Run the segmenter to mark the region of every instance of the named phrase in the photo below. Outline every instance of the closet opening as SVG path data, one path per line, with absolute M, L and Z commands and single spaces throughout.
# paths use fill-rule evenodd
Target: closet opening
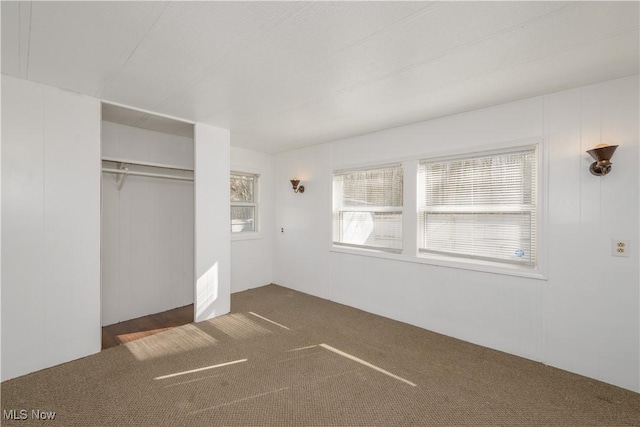
M 108 348 L 194 321 L 194 243 L 194 124 L 103 102 L 101 128 L 102 181 L 101 186 L 101 299 L 102 349 Z

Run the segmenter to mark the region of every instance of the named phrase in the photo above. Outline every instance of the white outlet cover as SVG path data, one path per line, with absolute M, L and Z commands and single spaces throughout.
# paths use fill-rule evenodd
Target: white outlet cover
M 611 248 L 612 256 L 621 257 L 629 257 L 630 247 L 630 241 L 628 240 L 612 239 Z

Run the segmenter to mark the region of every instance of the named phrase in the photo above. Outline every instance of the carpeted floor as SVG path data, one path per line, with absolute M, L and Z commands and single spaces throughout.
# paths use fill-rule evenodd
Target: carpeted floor
M 232 295 L 232 313 L 206 322 L 191 324 L 104 351 L 89 357 L 2 383 L 3 425 L 119 426 L 146 426 L 182 425 L 205 426 L 534 426 L 640 425 L 640 395 L 635 393 L 514 356 L 498 352 L 273 285 Z M 34 420 L 32 410 L 56 413 L 54 420 Z M 26 410 L 26 421 L 7 421 L 7 411 L 14 409 L 18 418 Z

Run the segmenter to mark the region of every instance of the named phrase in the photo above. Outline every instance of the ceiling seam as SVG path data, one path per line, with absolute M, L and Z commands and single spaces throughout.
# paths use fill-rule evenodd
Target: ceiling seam
M 326 56 L 331 57 L 343 51 L 357 46 L 366 42 L 372 38 L 379 35 L 390 32 L 393 29 L 399 25 L 405 25 L 433 12 L 444 5 L 441 1 L 433 5 L 429 5 L 397 20 L 375 31 L 361 39 L 355 42 L 338 49 Z
M 31 30 L 32 24 L 32 15 L 33 17 L 32 9 L 33 3 L 31 0 L 29 3 L 29 25 L 28 29 L 27 52 L 26 76 L 29 77 L 30 53 Z
M 23 13 L 22 11 L 27 9 L 20 7 L 25 3 L 18 3 L 18 50 L 19 54 L 18 63 L 18 75 L 22 78 L 29 79 L 29 74 L 30 47 L 32 20 L 32 10 L 33 2 L 29 1 L 28 6 L 28 25 L 26 35 L 27 39 L 26 44 L 26 52 L 23 53 L 23 41 L 22 30 L 23 18 L 22 20 Z M 24 70 L 22 70 L 23 63 L 22 56 L 24 54 L 26 64 Z
M 18 22 L 18 50 L 17 67 L 17 71 L 18 77 L 22 77 L 21 71 L 22 61 L 21 57 L 22 53 L 22 33 L 21 29 L 22 25 L 22 21 L 20 17 L 21 16 L 20 11 L 20 3 L 18 3 L 18 12 L 17 16 Z M 6 35 L 5 38 L 6 40 Z
M 149 34 L 153 29 L 160 18 L 164 13 L 171 1 L 167 1 L 162 9 L 148 29 L 136 45 L 131 51 L 127 58 L 121 66 L 109 76 L 106 77 L 102 82 L 100 86 L 93 96 L 99 97 L 104 87 L 107 83 L 115 78 L 126 66 L 130 60 L 133 55 L 144 41 Z
M 144 41 L 145 39 L 153 29 L 162 15 L 163 15 L 166 9 L 170 3 L 170 1 L 167 1 L 164 7 L 160 13 L 158 15 L 145 34 L 141 37 L 139 42 L 131 52 L 127 58 L 122 66 L 122 68 L 124 68 L 140 46 Z

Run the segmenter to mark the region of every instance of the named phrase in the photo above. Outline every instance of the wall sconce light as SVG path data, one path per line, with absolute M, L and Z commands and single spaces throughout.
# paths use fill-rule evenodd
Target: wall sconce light
M 610 160 L 616 150 L 617 145 L 599 144 L 593 149 L 586 151 L 596 161 L 590 165 L 589 169 L 592 174 L 596 176 L 603 176 L 607 174 L 611 171 L 612 164 Z
M 289 181 L 291 182 L 294 192 L 297 193 L 304 193 L 305 187 L 302 185 L 299 186 L 300 180 L 296 178 L 293 179 Z

